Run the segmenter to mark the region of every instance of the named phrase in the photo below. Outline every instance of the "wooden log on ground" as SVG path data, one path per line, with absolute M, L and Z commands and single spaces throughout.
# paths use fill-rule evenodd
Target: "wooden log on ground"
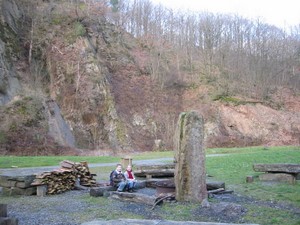
M 132 202 L 141 203 L 153 206 L 155 202 L 156 198 L 156 197 L 143 194 L 137 193 L 122 192 L 112 191 L 114 192 L 110 192 L 110 197 L 114 199 L 126 201 Z
M 295 164 L 281 163 L 279 164 L 253 164 L 253 170 L 257 172 L 272 172 L 277 173 L 275 172 L 287 173 L 291 173 L 295 174 L 300 173 L 300 164 Z
M 100 197 L 105 195 L 105 192 L 114 191 L 116 191 L 117 188 L 112 186 L 105 186 L 103 187 L 99 187 L 91 188 L 90 191 L 90 196 L 96 197 Z
M 225 190 L 225 182 L 213 181 L 206 181 L 207 190 L 213 190 L 221 188 L 224 188 Z M 146 187 L 155 188 L 156 188 L 156 182 L 161 181 L 165 181 L 169 180 L 169 178 L 166 178 L 162 179 L 149 179 L 145 181 L 146 183 Z
M 144 165 L 138 166 L 134 172 L 135 176 L 140 177 L 145 177 L 150 175 L 153 177 L 174 177 L 175 165 L 176 164 L 166 164 L 162 165 Z
M 156 182 L 160 181 L 164 181 L 169 180 L 169 178 L 166 178 L 162 179 L 148 179 L 145 181 L 146 185 L 146 187 L 152 188 L 156 188 Z
M 225 182 L 211 181 L 207 181 L 206 184 L 207 190 L 214 190 L 222 188 L 225 189 Z
M 135 185 L 135 189 L 141 189 L 146 187 L 146 181 L 137 181 Z

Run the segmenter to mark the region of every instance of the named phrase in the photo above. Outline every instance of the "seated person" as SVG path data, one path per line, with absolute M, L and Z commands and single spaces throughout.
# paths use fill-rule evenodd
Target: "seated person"
M 137 182 L 136 181 L 134 174 L 132 170 L 132 169 L 131 165 L 128 165 L 126 171 L 125 170 L 124 175 L 128 183 L 128 188 L 129 192 L 133 192 Z
M 123 192 L 126 188 L 127 184 L 127 181 L 123 173 L 122 172 L 122 166 L 121 164 L 117 164 L 117 166 L 115 170 L 111 172 L 110 177 L 111 185 L 115 187 L 117 187 L 117 191 L 119 192 Z

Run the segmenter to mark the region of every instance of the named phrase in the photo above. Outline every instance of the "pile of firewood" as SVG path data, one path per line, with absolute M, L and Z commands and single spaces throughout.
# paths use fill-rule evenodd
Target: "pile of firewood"
M 36 178 L 32 184 L 30 184 L 34 186 L 45 185 L 47 186 L 47 194 L 58 194 L 70 190 L 75 189 L 76 185 L 89 186 L 87 187 L 97 186 L 96 180 L 92 177 L 96 174 L 91 174 L 88 167 L 87 162 L 83 162 L 77 163 L 65 160 L 60 163 L 61 167 L 60 169 L 49 172 L 44 172 L 36 176 Z

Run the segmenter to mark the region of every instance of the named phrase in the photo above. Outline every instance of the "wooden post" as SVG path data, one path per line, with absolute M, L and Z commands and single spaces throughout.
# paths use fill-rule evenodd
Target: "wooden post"
M 132 167 L 132 158 L 128 156 L 124 157 L 122 157 L 121 160 L 121 164 L 124 169 L 126 169 L 128 165 L 131 165 Z
M 248 183 L 252 183 L 254 180 L 253 176 L 247 176 L 246 179 L 247 184 Z
M 7 204 L 0 204 L 0 217 L 7 217 Z
M 46 196 L 47 192 L 47 187 L 48 189 L 47 185 L 39 185 L 41 186 L 37 186 L 37 196 L 42 197 Z
M 0 204 L 0 225 L 18 225 L 18 219 L 14 218 L 7 217 L 7 204 Z
M 18 225 L 18 219 L 16 218 L 4 217 L 0 217 L 0 225 Z

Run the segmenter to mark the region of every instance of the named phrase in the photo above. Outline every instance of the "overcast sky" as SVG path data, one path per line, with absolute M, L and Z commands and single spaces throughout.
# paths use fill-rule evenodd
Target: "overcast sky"
M 300 0 L 152 0 L 153 3 L 160 3 L 170 8 L 177 9 L 187 9 L 195 11 L 205 11 L 217 13 L 232 13 L 237 14 L 250 19 L 257 18 L 261 18 L 265 22 L 282 28 L 296 25 L 300 25 Z

